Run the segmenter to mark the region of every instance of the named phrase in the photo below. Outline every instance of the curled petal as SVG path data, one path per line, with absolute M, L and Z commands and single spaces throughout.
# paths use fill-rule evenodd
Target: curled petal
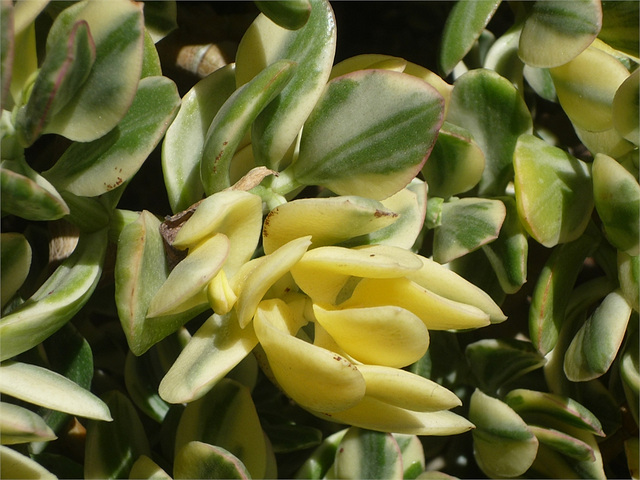
M 429 333 L 424 323 L 414 314 L 398 306 L 384 306 L 330 310 L 314 304 L 314 313 L 317 320 L 344 350 L 351 356 L 358 361 L 369 364 L 384 365 L 392 367 L 403 367 L 417 361 L 426 353 L 429 343 Z
M 417 412 L 386 403 L 366 395 L 357 405 L 350 409 L 334 413 L 318 413 L 318 415 L 329 420 L 378 431 L 415 435 L 447 436 L 466 432 L 474 428 L 473 424 L 463 417 L 447 410 L 432 412 Z
M 343 308 L 352 308 L 368 306 L 394 305 L 408 310 L 419 317 L 425 324 L 428 329 L 440 330 L 447 329 L 465 329 L 482 327 L 489 324 L 489 316 L 477 307 L 448 299 L 436 294 L 405 278 L 391 279 L 375 279 L 365 278 L 358 283 L 350 297 L 339 306 Z
M 262 302 L 256 312 L 253 324 L 257 336 L 266 354 L 272 372 L 280 387 L 295 401 L 304 407 L 325 412 L 335 412 L 351 408 L 361 400 L 365 393 L 365 382 L 362 375 L 354 365 L 338 354 L 311 344 L 292 336 L 288 330 L 288 317 L 294 316 L 282 300 L 274 299 Z
M 381 401 L 410 410 L 427 412 L 450 409 L 461 405 L 461 401 L 454 393 L 435 382 L 426 378 L 401 369 L 374 365 L 359 365 L 358 367 L 365 379 L 366 385 L 366 394 Z
M 224 269 L 221 269 L 209 283 L 207 288 L 207 292 L 209 303 L 214 312 L 220 315 L 227 314 L 233 307 L 237 299 L 237 296 L 231 287 Z

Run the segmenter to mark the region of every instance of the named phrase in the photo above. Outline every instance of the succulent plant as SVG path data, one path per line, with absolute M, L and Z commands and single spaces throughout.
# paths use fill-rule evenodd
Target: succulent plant
M 638 181 L 638 3 L 630 2 L 571 1 L 426 3 L 410 7 L 447 20 L 438 28 L 438 62 L 427 67 L 396 54 L 373 52 L 338 57 L 339 6 L 324 0 L 289 0 L 235 4 L 241 13 L 218 13 L 225 3 L 131 2 L 126 0 L 63 2 L 2 0 L 0 122 L 2 200 L 0 358 L 0 475 L 25 478 L 574 478 L 638 477 L 638 296 L 640 188 Z M 191 43 L 177 54 L 182 71 L 170 62 L 190 26 L 189 10 L 227 26 L 202 46 Z M 235 41 L 232 58 L 225 58 L 229 38 Z

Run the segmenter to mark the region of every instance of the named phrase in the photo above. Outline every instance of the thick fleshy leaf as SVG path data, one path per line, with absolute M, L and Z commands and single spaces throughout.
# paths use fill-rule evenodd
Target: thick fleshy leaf
M 463 433 L 473 429 L 474 425 L 465 418 L 450 411 L 420 412 L 413 411 L 389 404 L 366 395 L 356 406 L 344 411 L 328 413 L 314 412 L 319 416 L 327 420 L 351 425 L 366 429 L 387 432 L 416 435 L 448 436 Z
M 160 61 L 159 55 L 149 31 L 145 28 L 144 39 L 144 45 L 143 60 L 140 79 L 151 76 L 162 76 L 162 67 Z M 170 3 L 169 1 L 164 3 Z
M 254 319 L 254 328 L 268 359 L 270 369 L 281 388 L 295 401 L 305 408 L 329 412 L 341 411 L 356 405 L 365 394 L 365 381 L 357 367 L 336 353 L 306 342 L 290 334 L 286 326 L 290 321 L 291 311 L 283 301 L 276 299 L 262 302 Z
M 470 405 L 469 418 L 476 425 L 476 429 L 472 432 L 474 443 L 474 456 L 479 466 L 485 474 L 492 478 L 515 478 L 527 471 L 535 459 L 538 448 L 538 441 L 521 417 L 505 403 L 495 398 L 491 397 L 476 389 L 471 398 Z
M 269 254 L 289 241 L 307 235 L 311 235 L 313 247 L 336 244 L 358 236 L 369 234 L 392 224 L 398 220 L 398 214 L 384 207 L 382 203 L 364 197 L 350 196 L 341 196 L 337 197 L 297 199 L 279 206 L 271 211 L 267 216 L 264 222 L 263 235 L 263 245 L 265 253 Z
M 627 140 L 634 143 L 637 146 L 640 142 L 639 110 L 640 98 L 640 72 L 636 69 L 619 87 L 614 97 L 612 106 L 613 124 L 614 128 Z
M 261 262 L 256 262 L 254 267 L 246 269 L 243 273 L 236 275 L 233 279 L 232 287 L 238 296 L 236 307 L 239 325 L 243 328 L 251 321 L 259 303 L 272 285 L 286 273 L 300 260 L 311 244 L 310 236 L 306 236 L 292 240 L 275 251 L 261 258 Z
M 469 329 L 488 325 L 490 321 L 489 315 L 475 306 L 447 299 L 428 290 L 418 284 L 406 278 L 381 279 L 371 278 L 363 278 L 355 287 L 351 296 L 340 304 L 340 308 L 356 308 L 391 305 L 403 308 L 418 316 L 424 323 L 429 330 Z
M 305 124 L 300 143 L 300 153 L 296 162 L 280 175 L 281 182 L 291 181 L 296 184 L 325 186 L 339 195 L 359 195 L 379 200 L 386 198 L 404 188 L 420 170 L 432 148 L 443 119 L 444 100 L 436 90 L 424 81 L 410 75 L 386 70 L 362 70 L 331 80 L 324 93 Z M 275 180 L 274 188 L 278 188 Z
M 583 0 L 574 2 L 556 1 L 539 1 L 534 3 L 528 16 L 525 21 L 520 38 L 519 55 L 526 64 L 536 67 L 554 67 L 565 64 L 574 58 L 589 46 L 599 33 L 602 23 L 602 11 L 599 0 Z
M 89 75 L 70 101 L 52 117 L 43 133 L 56 133 L 75 141 L 88 142 L 97 139 L 113 129 L 125 115 L 136 93 L 142 65 L 144 31 L 142 5 L 122 0 L 107 3 L 84 1 L 67 8 L 61 12 L 50 32 L 50 38 L 59 38 L 78 21 L 86 21 L 94 41 L 96 50 L 96 60 Z M 112 71 L 119 71 L 120 75 L 113 75 Z
M 523 75 L 529 85 L 536 93 L 538 95 L 546 100 L 553 102 L 557 102 L 557 97 L 553 81 L 548 69 L 532 67 L 525 65 L 523 69 Z
M 571 291 L 582 268 L 584 260 L 595 250 L 598 242 L 597 237 L 590 233 L 583 235 L 572 242 L 556 246 L 543 268 L 534 287 L 529 315 L 529 333 L 535 347 L 544 355 L 555 347 L 559 333 L 565 318 L 565 312 L 570 296 L 566 293 Z
M 16 129 L 23 145 L 30 145 L 38 138 L 52 116 L 62 109 L 73 97 L 79 90 L 91 71 L 96 55 L 94 43 L 87 23 L 81 20 L 74 24 L 67 36 L 48 39 L 48 52 L 32 88 L 27 104 L 19 109 L 16 121 Z M 56 33 L 61 34 L 60 29 L 52 29 Z
M 404 72 L 408 62 L 403 58 L 380 54 L 362 54 L 353 56 L 341 61 L 332 67 L 330 78 L 331 79 L 360 70 L 369 69 L 382 69 L 400 72 Z
M 53 440 L 57 438 L 54 432 L 46 423 L 43 418 L 32 411 L 14 404 L 4 402 L 0 402 L 0 442 L 2 445 Z
M 593 450 L 589 445 L 582 441 L 563 432 L 557 430 L 530 425 L 529 428 L 534 434 L 540 443 L 559 452 L 564 455 L 583 461 L 590 460 L 595 460 L 595 456 Z
M 255 2 L 258 7 L 271 21 L 284 28 L 291 30 L 296 30 L 304 26 L 309 19 L 312 9 L 310 0 L 297 0 L 293 1 L 257 1 Z
M 233 454 L 221 447 L 197 441 L 191 441 L 184 445 L 176 454 L 174 465 L 173 473 L 176 478 L 189 479 L 250 479 L 251 477 L 248 470 L 240 460 Z
M 88 422 L 85 449 L 84 478 L 90 479 L 111 478 L 127 478 L 135 460 L 141 455 L 149 456 L 151 452 L 145 430 L 134 406 L 124 394 L 115 390 L 107 393 L 103 397 L 113 416 L 113 422 Z
M 613 158 L 603 154 L 597 154 L 592 165 L 593 189 L 596 210 L 603 223 L 605 234 L 610 242 L 617 248 L 633 256 L 640 255 L 640 186 L 637 179 Z
M 35 19 L 46 6 L 49 0 L 38 0 L 31 2 L 19 2 L 14 5 L 13 12 L 13 56 L 10 69 L 11 75 L 9 88 L 12 100 L 7 106 L 12 107 L 14 102 L 21 98 L 25 84 L 27 84 L 32 75 L 38 69 L 38 58 L 36 49 L 35 28 Z M 5 102 L 4 96 L 1 102 Z
M 143 479 L 141 478 L 156 480 L 172 480 L 172 477 L 156 464 L 155 462 L 145 455 L 141 455 L 134 463 L 131 468 L 129 475 L 129 479 Z
M 484 291 L 452 270 L 426 257 L 419 256 L 423 264 L 421 269 L 407 274 L 407 278 L 430 291 L 436 294 L 453 301 L 463 303 L 477 307 L 490 316 L 491 323 L 499 323 L 505 320 L 506 317 L 500 308 L 490 296 Z
M 441 225 L 436 228 L 434 234 L 433 257 L 436 262 L 444 264 L 475 250 L 493 241 L 497 238 L 506 215 L 506 207 L 500 200 L 476 198 L 453 198 L 442 205 L 442 216 Z
M 161 139 L 178 108 L 180 101 L 175 84 L 167 77 L 146 77 L 139 82 L 138 90 L 131 106 L 116 128 L 101 138 L 92 142 L 72 144 L 52 168 L 42 174 L 59 189 L 63 189 L 77 195 L 96 196 L 114 189 L 130 179 L 138 170 Z
M 0 365 L 0 392 L 25 401 L 31 403 L 75 415 L 109 422 L 112 418 L 108 407 L 104 402 L 87 390 L 61 375 L 42 367 L 18 362 L 8 361 Z
M 420 439 L 417 435 L 393 434 L 393 436 L 401 450 L 404 470 L 403 477 L 406 479 L 410 479 L 417 478 L 425 469 L 426 464 L 424 448 Z
M 13 58 L 14 54 L 14 13 L 13 2 L 7 0 L 3 0 L 0 6 L 1 11 L 0 18 L 0 68 L 2 73 L 0 77 L 0 100 L 2 109 L 11 109 L 10 93 L 9 89 L 11 82 Z
M 263 69 L 282 59 L 290 60 L 297 63 L 297 69 L 289 83 L 276 98 L 257 118 L 251 133 L 253 150 L 257 163 L 276 170 L 287 151 L 294 142 L 311 111 L 323 92 L 333 63 L 336 45 L 336 32 L 335 19 L 330 3 L 325 0 L 314 0 L 309 2 L 311 10 L 308 20 L 303 27 L 293 31 L 278 25 L 264 15 L 260 15 L 246 31 L 240 43 L 236 57 L 238 86 L 244 84 L 252 79 Z M 300 2 L 282 2 L 290 8 Z
M 482 249 L 487 256 L 494 270 L 502 288 L 506 293 L 511 294 L 517 292 L 527 280 L 528 238 L 518 216 L 515 200 L 511 197 L 500 197 L 499 199 L 504 205 L 506 209 L 506 216 L 497 239 L 490 243 L 482 246 Z
M 31 265 L 32 252 L 31 247 L 25 236 L 19 233 L 13 233 L 7 232 L 0 234 L 0 247 L 1 251 L 0 262 L 1 260 L 0 269 L 1 276 L 0 289 L 0 303 L 3 309 L 5 305 L 18 290 L 26 279 Z
M 624 139 L 618 131 L 613 127 L 606 130 L 595 132 L 586 130 L 574 125 L 574 129 L 577 135 L 580 140 L 594 156 L 598 153 L 608 155 L 614 158 L 620 158 L 635 149 L 634 144 Z
M 155 44 L 175 29 L 178 28 L 177 19 L 177 2 L 173 0 L 172 1 L 156 2 L 145 2 L 144 7 L 144 18 L 145 26 Z
M 621 357 L 620 368 L 620 374 L 623 385 L 624 392 L 632 414 L 637 423 L 639 418 L 640 400 L 640 379 L 639 356 L 637 345 L 634 340 L 634 338 L 631 334 L 628 336 L 629 340 Z
M 600 377 L 608 371 L 617 355 L 626 332 L 632 309 L 620 291 L 616 290 L 609 294 L 581 327 L 576 334 L 565 354 L 564 363 L 564 370 L 569 380 L 574 381 L 585 381 Z
M 107 231 L 104 230 L 81 237 L 74 251 L 29 299 L 0 320 L 0 360 L 8 359 L 35 346 L 47 338 L 71 319 L 90 298 L 102 274 L 102 262 L 107 248 Z
M 174 268 L 150 301 L 147 313 L 147 317 L 156 317 L 184 312 L 206 301 L 206 286 L 221 269 L 227 257 L 229 250 L 229 239 L 223 234 L 216 234 L 196 247 Z
M 506 403 L 525 419 L 531 418 L 534 422 L 552 421 L 559 425 L 565 424 L 600 436 L 604 435 L 600 422 L 596 416 L 581 404 L 571 398 L 549 393 L 523 389 L 515 389 L 508 393 L 505 399 Z
M 520 218 L 524 227 L 535 240 L 547 247 L 575 240 L 583 233 L 590 219 L 593 208 L 593 189 L 588 164 L 532 135 L 523 135 L 518 140 L 514 156 L 516 204 Z
M 300 479 L 312 479 L 317 480 L 322 479 L 332 466 L 335 459 L 335 454 L 342 439 L 348 430 L 345 428 L 329 435 L 323 441 L 306 460 L 298 470 L 293 478 Z
M 571 61 L 563 65 L 550 69 L 559 101 L 563 109 L 573 124 L 588 131 L 602 131 L 613 127 L 613 111 L 612 106 L 615 93 L 630 74 L 624 65 L 615 57 L 598 48 L 591 46 Z M 595 71 L 606 71 L 608 75 L 591 75 Z
M 224 265 L 225 273 L 230 277 L 245 263 L 251 258 L 258 244 L 262 227 L 262 203 L 259 196 L 240 190 L 226 190 L 212 195 L 201 202 L 188 220 L 182 225 L 173 242 L 173 246 L 180 249 L 193 248 L 207 237 L 214 233 L 221 233 L 227 236 L 230 242 L 230 250 Z
M 229 165 L 238 147 L 258 115 L 282 90 L 291 80 L 297 66 L 292 60 L 280 60 L 267 67 L 248 82 L 236 90 L 219 109 L 212 121 L 207 132 L 200 169 L 201 180 L 206 194 L 210 195 L 230 186 Z
M 640 293 L 640 256 L 631 256 L 623 252 L 618 251 L 618 257 L 617 261 L 618 271 L 618 279 L 621 291 L 627 301 L 636 312 L 640 311 L 639 301 Z
M 415 362 L 426 353 L 429 343 L 429 336 L 427 328 L 420 318 L 403 308 L 395 306 L 383 306 L 336 309 L 324 308 L 318 304 L 313 306 L 315 318 L 345 352 L 359 362 L 400 368 Z
M 138 357 L 133 352 L 128 351 L 124 367 L 124 377 L 126 389 L 131 400 L 141 411 L 154 420 L 161 424 L 164 419 L 170 407 L 158 394 L 158 385 L 160 380 L 157 373 L 157 361 L 159 356 L 152 353 Z
M 499 387 L 520 377 L 531 371 L 542 367 L 545 363 L 544 357 L 528 342 L 507 338 L 503 339 L 490 339 L 480 340 L 468 345 L 465 350 L 465 355 L 472 372 L 478 380 L 480 386 L 488 392 L 497 392 Z
M 201 326 L 189 341 L 160 383 L 159 390 L 161 398 L 170 403 L 180 403 L 193 401 L 203 396 L 250 353 L 258 342 L 251 324 L 243 329 L 239 326 L 236 315 L 232 313 L 222 316 L 214 314 Z
M 13 214 L 29 220 L 53 220 L 61 218 L 70 212 L 69 208 L 58 192 L 48 181 L 29 166 L 23 159 L 18 160 L 4 160 L 0 165 L 0 184 L 2 212 Z
M 640 41 L 638 33 L 639 29 L 638 23 L 636 19 L 640 13 L 638 2 L 603 2 L 602 7 L 603 14 L 602 25 L 598 38 L 602 40 L 614 48 L 623 52 L 636 58 L 640 57 L 640 52 L 639 45 Z
M 429 186 L 429 195 L 446 198 L 468 191 L 480 181 L 485 165 L 485 159 L 481 149 L 473 139 L 468 131 L 449 123 L 445 122 L 439 133 L 436 143 L 428 160 L 421 170 Z
M 451 409 L 461 405 L 460 399 L 451 391 L 433 381 L 402 369 L 372 364 L 370 365 L 357 365 L 366 382 L 366 395 L 396 406 L 414 411 L 421 411 L 425 412 Z
M 0 472 L 3 478 L 48 479 L 58 479 L 55 475 L 43 467 L 37 462 L 29 457 L 24 455 L 13 449 L 0 444 Z
M 453 124 L 467 129 L 483 152 L 485 157 L 485 168 L 478 186 L 479 195 L 503 195 L 507 185 L 513 177 L 513 155 L 518 137 L 533 130 L 531 115 L 521 95 L 509 80 L 490 70 L 477 69 L 468 72 L 458 78 L 454 84 L 447 120 Z
M 198 312 L 188 311 L 174 315 L 168 315 L 156 318 L 146 318 L 150 303 L 169 275 L 169 267 L 165 255 L 163 240 L 159 231 L 160 221 L 148 211 L 143 211 L 137 219 L 124 227 L 118 239 L 118 247 L 114 272 L 115 278 L 115 298 L 118 315 L 130 349 L 136 355 L 141 355 L 153 345 L 173 332 Z
M 222 379 L 206 396 L 199 400 L 188 404 L 180 419 L 175 438 L 175 449 L 176 455 L 191 442 L 196 441 L 218 446 L 226 450 L 234 456 L 245 465 L 252 478 L 265 478 L 267 459 L 267 448 L 258 416 L 249 390 L 239 383 L 230 379 Z
M 166 132 L 162 148 L 162 162 L 165 185 L 171 207 L 174 213 L 184 210 L 202 198 L 204 191 L 200 176 L 200 163 L 209 126 L 222 105 L 235 92 L 235 63 L 219 69 L 200 81 L 183 96 L 180 109 Z
M 441 41 L 439 65 L 441 70 L 447 75 L 452 72 L 455 67 L 471 49 L 491 19 L 500 4 L 500 0 L 484 0 L 471 2 L 456 2 L 447 19 Z
M 389 433 L 378 432 L 352 427 L 347 432 L 342 439 L 336 453 L 332 474 L 337 478 L 352 479 L 358 479 L 381 478 L 399 480 L 403 478 L 403 463 L 400 449 L 394 437 Z

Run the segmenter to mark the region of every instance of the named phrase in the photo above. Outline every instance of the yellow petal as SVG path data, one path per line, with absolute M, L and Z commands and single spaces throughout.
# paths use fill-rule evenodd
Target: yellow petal
M 209 283 L 207 288 L 207 292 L 209 303 L 214 312 L 220 315 L 223 315 L 229 312 L 233 307 L 237 299 L 237 296 L 231 287 L 224 269 L 221 269 Z
M 405 309 L 395 306 L 383 306 L 364 308 L 354 308 L 330 310 L 314 304 L 314 313 L 317 320 L 342 349 L 359 362 L 396 367 L 403 367 L 417 361 L 426 353 L 429 343 L 429 333 L 423 322 L 417 316 Z
M 338 354 L 303 341 L 291 335 L 287 326 L 291 323 L 292 313 L 282 300 L 273 299 L 262 302 L 256 312 L 253 324 L 257 336 L 266 354 L 271 371 L 281 388 L 295 401 L 303 407 L 328 412 L 333 412 L 347 409 L 357 404 L 365 394 L 365 381 L 356 367 Z
M 447 299 L 436 294 L 405 278 L 389 279 L 374 279 L 366 278 L 359 282 L 355 288 L 351 297 L 340 305 L 341 308 L 356 308 L 372 306 L 394 305 L 408 310 L 419 317 L 425 324 L 428 329 L 433 330 L 478 328 L 489 324 L 489 316 L 477 307 Z
M 206 303 L 206 286 L 222 267 L 227 257 L 229 250 L 229 240 L 224 234 L 216 234 L 191 251 L 171 272 L 166 280 L 154 296 L 150 303 L 147 316 L 152 317 L 179 313 L 188 310 L 194 306 L 192 301 L 194 297 Z
M 263 257 L 262 261 L 256 264 L 239 287 L 239 291 L 234 289 L 238 294 L 236 308 L 240 325 L 244 328 L 251 320 L 259 303 L 272 285 L 286 273 L 299 261 L 311 243 L 310 236 L 295 239 L 284 245 L 272 253 Z
M 473 424 L 463 417 L 446 410 L 431 412 L 416 412 L 386 403 L 369 396 L 365 396 L 360 403 L 350 409 L 338 412 L 315 413 L 322 418 L 337 422 L 378 431 L 416 435 L 447 436 L 466 432 L 474 428 Z
M 208 197 L 200 203 L 191 217 L 186 221 L 177 234 L 173 244 L 177 248 L 190 248 L 198 244 L 214 233 L 223 233 L 231 240 L 231 248 L 225 267 L 227 275 L 231 276 L 239 267 L 250 259 L 254 252 L 259 240 L 262 226 L 262 203 L 259 196 L 241 190 L 224 190 Z
M 418 256 L 423 263 L 422 268 L 408 273 L 406 277 L 434 293 L 450 300 L 474 306 L 478 308 L 489 315 L 492 323 L 498 323 L 503 321 L 507 318 L 499 307 L 488 294 L 478 287 L 446 267 L 428 258 L 422 256 Z
M 366 234 L 387 226 L 395 222 L 399 218 L 397 214 L 388 210 L 379 202 L 361 197 L 353 196 L 338 196 L 340 197 L 298 199 L 284 204 L 272 210 L 267 216 L 264 222 L 263 235 L 263 244 L 265 253 L 269 254 L 292 239 L 308 235 L 312 236 L 314 247 L 335 244 L 353 237 Z
M 359 365 L 358 367 L 365 379 L 366 385 L 366 395 L 396 406 L 415 411 L 431 411 L 446 410 L 461 405 L 460 399 L 451 391 L 431 380 L 401 369 L 374 365 Z

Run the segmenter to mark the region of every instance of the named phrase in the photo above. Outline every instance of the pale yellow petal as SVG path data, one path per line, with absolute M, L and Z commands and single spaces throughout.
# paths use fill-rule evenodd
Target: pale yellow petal
M 426 353 L 429 343 L 429 333 L 422 320 L 408 310 L 395 306 L 386 306 L 340 309 L 327 309 L 314 304 L 314 313 L 317 320 L 342 349 L 359 362 L 394 367 L 403 367 L 417 361 Z
M 229 312 L 233 307 L 237 299 L 237 296 L 231 287 L 224 269 L 221 269 L 209 283 L 207 289 L 208 300 L 210 305 L 214 312 L 220 315 L 223 315 Z
M 292 321 L 286 318 L 293 316 L 286 304 L 278 299 L 264 301 L 256 311 L 253 324 L 256 334 L 267 357 L 272 374 L 282 389 L 295 401 L 303 407 L 328 412 L 333 412 L 347 409 L 357 404 L 365 394 L 365 381 L 356 366 L 334 352 L 313 345 L 291 335 L 287 326 Z

